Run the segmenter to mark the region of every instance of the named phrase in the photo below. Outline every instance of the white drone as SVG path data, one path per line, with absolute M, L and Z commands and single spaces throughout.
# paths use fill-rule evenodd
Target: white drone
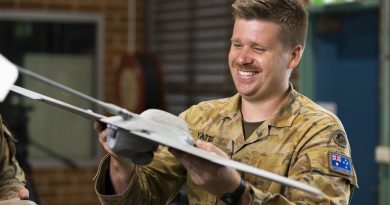
M 9 61 L 0 54 L 0 102 L 3 101 L 10 90 L 30 98 L 58 107 L 89 119 L 97 120 L 110 126 L 120 129 L 125 132 L 130 133 L 130 135 L 120 135 L 108 139 L 108 144 L 113 151 L 126 157 L 126 143 L 130 143 L 132 137 L 140 137 L 144 139 L 182 151 L 210 161 L 219 165 L 231 167 L 237 170 L 248 173 L 276 182 L 308 192 L 320 196 L 324 194 L 318 189 L 286 177 L 282 176 L 226 158 L 213 154 L 195 147 L 185 121 L 176 116 L 161 110 L 152 109 L 145 111 L 139 115 L 128 111 L 118 106 L 100 101 L 60 84 L 43 77 L 24 69 L 18 67 Z M 48 82 L 53 85 L 72 93 L 97 103 L 108 111 L 117 116 L 107 117 L 94 112 L 77 107 L 18 86 L 14 85 L 18 75 L 18 71 Z

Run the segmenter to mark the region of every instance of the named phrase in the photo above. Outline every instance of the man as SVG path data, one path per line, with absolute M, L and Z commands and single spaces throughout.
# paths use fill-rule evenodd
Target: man
M 0 204 L 16 204 L 20 205 L 25 204 L 35 204 L 28 201 L 19 201 L 21 200 L 25 200 L 29 198 L 29 191 L 25 187 L 25 182 L 24 173 L 17 162 L 15 157 L 16 151 L 14 143 L 15 141 L 10 132 L 5 125 L 4 126 L 0 115 Z
M 197 147 L 241 162 L 285 176 L 320 189 L 324 192 L 324 197 L 316 196 L 245 173 L 240 173 L 231 168 L 217 165 L 179 151 L 160 147 L 151 163 L 146 166 L 135 166 L 131 161 L 120 157 L 111 152 L 106 143 L 106 133 L 98 125 L 100 140 L 104 147 L 110 154 L 103 159 L 96 180 L 96 189 L 102 204 L 165 204 L 171 200 L 185 182 L 190 204 L 321 204 L 349 204 L 353 190 L 357 185 L 356 175 L 352 164 L 350 147 L 343 126 L 336 116 L 326 111 L 293 89 L 289 81 L 292 70 L 297 67 L 303 53 L 307 29 L 307 14 L 298 0 L 236 0 L 232 6 L 235 20 L 229 56 L 229 66 L 238 94 L 230 98 L 203 102 L 190 108 L 180 115 L 187 123 L 191 133 L 196 140 Z

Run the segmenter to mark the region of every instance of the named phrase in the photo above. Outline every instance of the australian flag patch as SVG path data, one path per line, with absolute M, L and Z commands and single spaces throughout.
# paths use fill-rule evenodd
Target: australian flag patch
M 337 153 L 329 152 L 329 165 L 331 170 L 344 174 L 349 175 L 351 175 L 352 166 L 351 163 L 351 159 L 343 155 Z

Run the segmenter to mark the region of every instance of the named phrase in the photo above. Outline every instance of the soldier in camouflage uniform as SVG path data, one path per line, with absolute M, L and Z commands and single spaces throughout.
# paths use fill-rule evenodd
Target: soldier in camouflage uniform
M 36 204 L 26 200 L 29 196 L 29 192 L 25 187 L 25 178 L 23 170 L 20 168 L 18 163 L 15 158 L 16 150 L 14 143 L 15 141 L 7 127 L 4 125 L 0 115 L 0 204 L 15 205 L 19 205 Z
M 196 140 L 197 147 L 301 182 L 317 188 L 323 191 L 324 196 L 317 196 L 245 173 L 240 173 L 231 168 L 220 166 L 179 151 L 162 147 L 158 149 L 152 162 L 146 166 L 136 166 L 129 160 L 121 158 L 112 153 L 106 143 L 106 133 L 98 126 L 100 141 L 109 154 L 101 162 L 96 179 L 96 188 L 100 201 L 105 205 L 130 204 L 168 204 L 183 184 L 187 185 L 189 202 L 194 205 L 206 205 L 281 204 L 349 204 L 353 190 L 357 185 L 356 174 L 352 163 L 350 146 L 342 124 L 336 116 L 320 107 L 304 96 L 295 91 L 289 81 L 292 70 L 298 66 L 304 47 L 307 29 L 307 14 L 301 4 L 296 0 L 236 0 L 233 4 L 233 13 L 235 20 L 229 57 L 229 66 L 238 94 L 230 98 L 203 102 L 191 107 L 180 115 L 187 123 L 191 133 Z

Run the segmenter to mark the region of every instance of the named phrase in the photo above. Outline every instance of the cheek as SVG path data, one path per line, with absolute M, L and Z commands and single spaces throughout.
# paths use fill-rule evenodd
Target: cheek
M 283 69 L 286 68 L 287 65 L 286 64 L 284 58 L 277 57 L 271 56 L 271 57 L 262 61 L 262 66 L 263 64 L 267 71 L 267 72 L 278 73 L 280 73 L 281 70 L 285 70 Z

